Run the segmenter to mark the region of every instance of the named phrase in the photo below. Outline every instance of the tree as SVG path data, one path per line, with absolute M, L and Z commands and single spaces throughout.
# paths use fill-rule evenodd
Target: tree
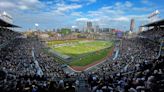
M 59 32 L 60 34 L 65 35 L 70 34 L 71 33 L 71 29 L 66 28 L 62 28 Z

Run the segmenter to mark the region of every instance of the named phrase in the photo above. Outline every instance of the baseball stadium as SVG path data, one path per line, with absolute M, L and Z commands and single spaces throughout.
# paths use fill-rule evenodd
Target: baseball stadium
M 163 0 L 0 0 L 0 92 L 164 92 L 164 11 Z

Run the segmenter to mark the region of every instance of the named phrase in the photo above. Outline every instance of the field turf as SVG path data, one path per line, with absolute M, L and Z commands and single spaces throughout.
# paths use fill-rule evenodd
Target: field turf
M 48 46 L 52 48 L 55 52 L 57 52 L 61 54 L 70 56 L 71 58 L 69 65 L 74 66 L 84 66 L 90 64 L 103 58 L 109 54 L 107 53 L 111 50 L 110 46 L 111 48 L 113 44 L 113 42 L 109 41 L 90 40 L 69 40 L 65 41 L 54 41 L 48 42 Z

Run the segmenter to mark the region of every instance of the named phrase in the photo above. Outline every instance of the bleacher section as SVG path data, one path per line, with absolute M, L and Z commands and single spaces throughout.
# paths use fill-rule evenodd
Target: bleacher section
M 12 30 L 5 28 L 0 28 L 0 45 L 13 39 L 15 39 L 15 37 L 20 35 L 20 33 L 12 31 Z

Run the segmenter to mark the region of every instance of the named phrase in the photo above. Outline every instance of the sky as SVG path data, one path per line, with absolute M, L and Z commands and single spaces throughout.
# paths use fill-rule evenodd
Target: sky
M 164 5 L 163 7 L 164 0 L 0 0 L 0 12 L 6 11 L 8 13 L 13 17 L 14 23 L 15 24 L 21 26 L 23 31 L 28 29 L 31 28 L 35 28 L 35 23 L 39 24 L 39 28 L 42 29 L 46 29 L 61 28 L 66 27 L 71 28 L 72 26 L 81 28 L 85 25 L 86 21 L 92 21 L 94 25 L 98 25 L 101 27 L 115 28 L 121 30 L 129 30 L 130 22 L 132 18 L 135 20 L 135 29 L 137 30 L 139 26 L 143 24 L 148 23 L 150 19 L 148 19 L 148 16 L 154 11 L 159 9 L 160 13 L 157 17 L 161 19 L 164 18 Z

